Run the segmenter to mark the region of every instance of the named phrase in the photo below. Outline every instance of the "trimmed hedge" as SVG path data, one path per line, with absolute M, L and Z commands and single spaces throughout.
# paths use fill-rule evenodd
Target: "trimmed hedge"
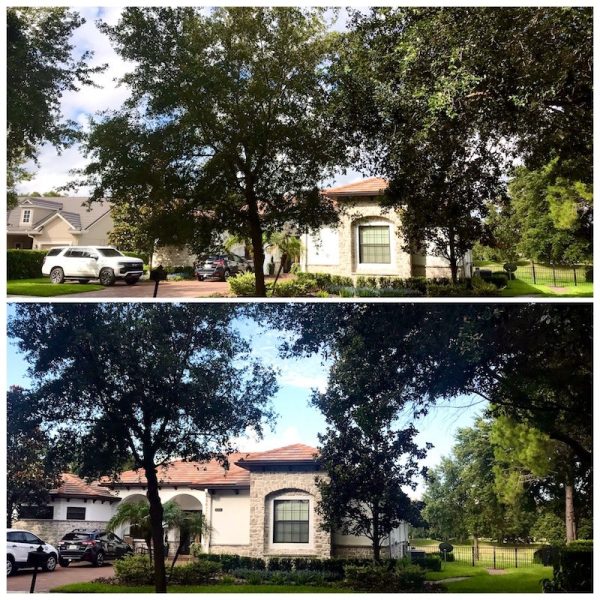
M 376 565 L 372 564 L 368 566 L 347 566 L 345 569 L 345 581 L 352 590 L 368 592 L 389 592 L 412 591 L 418 592 L 424 590 L 425 572 L 420 566 L 401 566 L 395 569 L 389 569 L 384 565 Z
M 13 249 L 7 249 L 7 276 L 8 280 L 38 278 L 42 276 L 41 272 L 43 261 L 48 251 L 35 250 Z
M 180 565 L 176 565 L 171 572 L 168 571 L 170 584 L 191 585 L 203 584 L 209 582 L 222 572 L 222 567 L 220 563 L 207 560 L 196 560 Z
M 556 561 L 553 566 L 553 580 L 546 579 L 542 581 L 544 592 L 592 592 L 593 582 L 593 547 L 590 540 L 587 544 L 579 541 L 558 549 Z
M 128 585 L 145 585 L 153 583 L 153 569 L 148 556 L 143 554 L 135 554 L 117 560 L 113 562 L 116 580 L 121 584 Z

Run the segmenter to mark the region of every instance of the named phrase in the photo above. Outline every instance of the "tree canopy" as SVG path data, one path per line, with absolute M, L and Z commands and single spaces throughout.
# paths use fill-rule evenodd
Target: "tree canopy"
M 79 132 L 75 122 L 63 119 L 60 106 L 61 95 L 66 91 L 76 91 L 83 85 L 93 85 L 92 76 L 105 68 L 100 66 L 92 67 L 88 64 L 93 55 L 90 51 L 83 52 L 79 58 L 74 57 L 74 48 L 71 38 L 74 31 L 86 22 L 77 12 L 64 8 L 8 7 L 7 13 L 7 164 L 9 179 L 9 202 L 15 202 L 14 184 L 27 176 L 21 166 L 25 161 L 36 158 L 40 145 L 47 142 L 60 149 L 65 147 L 79 138 Z
M 196 251 L 205 249 L 222 232 L 252 240 L 257 295 L 265 296 L 262 236 L 292 226 L 301 232 L 338 219 L 334 206 L 319 193 L 319 184 L 343 161 L 335 143 L 332 122 L 326 118 L 329 93 L 326 83 L 326 67 L 335 35 L 327 32 L 322 9 L 282 8 L 217 8 L 208 12 L 193 8 L 128 8 L 116 26 L 103 26 L 119 55 L 137 65 L 124 79 L 132 94 L 123 111 L 109 114 L 95 123 L 85 145 L 91 162 L 82 175 L 93 188 L 92 201 L 108 195 L 115 204 L 126 203 L 143 215 L 147 212 L 162 225 L 161 244 L 185 244 Z
M 30 365 L 29 373 L 34 383 L 30 396 L 45 425 L 52 427 L 53 438 L 69 439 L 81 461 L 80 473 L 89 477 L 112 473 L 116 477 L 124 460 L 128 460 L 146 476 L 153 546 L 158 556 L 163 556 L 163 510 L 158 491 L 158 467 L 175 459 L 198 460 L 216 458 L 226 464 L 226 454 L 234 450 L 232 439 L 249 431 L 261 433 L 263 425 L 273 416 L 268 401 L 277 388 L 274 372 L 251 358 L 247 343 L 230 327 L 237 309 L 232 305 L 106 303 L 102 304 L 18 304 L 8 327 Z M 157 591 L 165 591 L 166 582 L 164 561 L 155 561 L 155 583 Z

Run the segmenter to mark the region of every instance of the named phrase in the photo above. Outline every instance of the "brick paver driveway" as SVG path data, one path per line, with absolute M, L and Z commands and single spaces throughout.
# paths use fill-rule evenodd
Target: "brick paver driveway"
M 71 583 L 91 581 L 100 577 L 111 577 L 115 574 L 112 565 L 107 565 L 96 568 L 87 563 L 82 563 L 63 568 L 57 566 L 56 570 L 50 573 L 38 572 L 35 591 L 38 592 L 46 592 L 55 587 Z M 29 592 L 33 571 L 32 569 L 19 570 L 14 576 L 7 578 L 7 588 L 9 592 Z
M 184 281 L 167 281 L 159 283 L 158 298 L 168 298 L 173 299 L 205 297 L 214 294 L 228 295 L 230 292 L 229 283 L 218 281 L 207 281 L 199 282 L 195 280 L 186 280 Z M 132 286 L 127 285 L 123 282 L 117 282 L 112 286 L 96 291 L 65 295 L 61 298 L 103 298 L 107 299 L 136 298 L 152 298 L 155 284 L 151 282 L 145 281 Z

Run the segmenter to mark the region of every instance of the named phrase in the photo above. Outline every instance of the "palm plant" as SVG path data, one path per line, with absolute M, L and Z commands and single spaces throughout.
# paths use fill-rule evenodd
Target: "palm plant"
M 285 231 L 283 232 L 277 232 L 270 235 L 267 244 L 267 246 L 278 248 L 281 254 L 280 264 L 273 285 L 273 289 L 274 289 L 283 268 L 288 261 L 299 261 L 302 254 L 303 248 L 302 244 L 299 238 Z

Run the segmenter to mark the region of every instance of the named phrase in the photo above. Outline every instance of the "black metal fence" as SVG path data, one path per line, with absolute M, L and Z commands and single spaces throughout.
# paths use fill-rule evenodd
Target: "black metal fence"
M 591 267 L 584 265 L 565 266 L 555 265 L 546 265 L 533 262 L 526 264 L 521 264 L 517 266 L 517 270 L 513 275 L 518 279 L 527 283 L 531 283 L 556 287 L 581 284 L 586 282 L 586 273 Z
M 469 546 L 454 546 L 452 553 L 454 561 L 471 565 L 497 569 L 526 567 L 534 565 L 533 556 L 536 548 L 530 547 L 497 547 L 481 546 L 477 549 Z M 445 558 L 444 553 L 440 553 L 438 546 L 426 546 L 422 547 L 413 547 L 410 549 L 431 554 L 439 554 L 443 561 Z

